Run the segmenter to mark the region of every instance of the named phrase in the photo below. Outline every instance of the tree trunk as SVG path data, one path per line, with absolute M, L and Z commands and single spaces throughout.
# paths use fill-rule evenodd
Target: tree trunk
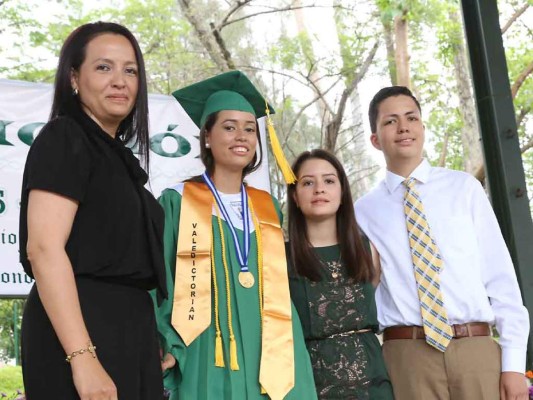
M 515 12 L 507 22 L 501 30 L 503 36 L 506 32 L 519 17 L 531 6 L 527 3 L 525 3 L 518 9 Z
M 311 43 L 301 43 L 302 49 L 306 57 L 307 68 L 309 72 L 307 79 L 309 80 L 314 91 L 318 97 L 316 104 L 318 113 L 321 121 L 322 121 L 321 125 L 323 130 L 323 135 L 327 133 L 324 132 L 324 127 L 328 124 L 331 119 L 331 113 L 328 105 L 323 95 L 325 91 L 323 89 L 320 81 L 320 77 L 315 67 L 315 61 L 317 58 L 314 53 Z M 300 35 L 307 35 L 307 30 L 305 24 L 305 18 L 301 0 L 295 0 L 293 4 L 295 8 L 293 12 L 295 17 L 298 33 Z
M 478 126 L 477 115 L 470 78 L 470 69 L 463 37 L 461 32 L 454 32 L 452 40 L 456 42 L 453 64 L 454 62 L 454 73 L 456 80 L 456 85 L 460 103 L 459 110 L 463 124 L 461 131 L 461 138 L 463 150 L 463 167 L 466 172 L 473 173 L 483 166 L 483 159 L 480 141 L 479 124 Z M 450 18 L 453 22 L 461 19 L 457 11 L 450 12 Z
M 516 96 L 522 85 L 528 76 L 533 73 L 533 61 L 532 61 L 524 68 L 516 79 L 511 88 L 512 96 L 514 100 Z
M 397 70 L 395 60 L 395 51 L 393 33 L 392 29 L 392 25 L 390 21 L 383 21 L 383 30 L 386 48 L 387 56 L 388 67 L 390 79 L 392 85 L 397 85 Z
M 409 62 L 408 45 L 408 26 L 406 17 L 407 11 L 405 11 L 400 15 L 396 16 L 394 20 L 395 44 L 395 55 L 397 84 L 402 86 L 411 87 Z
M 178 4 L 187 20 L 191 25 L 195 31 L 201 43 L 204 47 L 210 58 L 221 72 L 227 71 L 231 69 L 232 62 L 223 56 L 230 57 L 229 53 L 224 54 L 217 41 L 221 39 L 213 34 L 212 29 L 207 26 L 205 22 L 205 15 L 201 15 L 195 6 L 193 1 L 189 0 L 178 0 Z
M 446 159 L 448 150 L 449 134 L 450 133 L 447 129 L 444 133 L 444 137 L 442 143 L 442 148 L 438 163 L 438 167 L 445 167 L 446 163 Z
M 368 139 L 365 135 L 364 126 L 366 122 L 365 117 L 366 113 L 363 113 L 359 91 L 357 86 L 350 96 L 350 101 L 352 112 L 352 126 L 349 130 L 351 146 L 347 147 L 343 152 L 344 165 L 348 168 L 347 165 L 354 165 L 355 179 L 350 179 L 350 184 L 353 197 L 357 198 L 366 193 L 370 190 L 371 179 L 361 179 L 362 175 L 367 176 L 368 172 L 374 165 L 373 159 L 369 156 L 366 143 Z

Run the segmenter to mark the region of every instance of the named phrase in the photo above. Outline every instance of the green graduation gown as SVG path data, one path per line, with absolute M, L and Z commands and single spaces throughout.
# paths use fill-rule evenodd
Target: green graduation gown
M 243 288 L 238 281 L 239 265 L 227 223 L 222 219 L 230 277 L 230 290 L 232 310 L 233 328 L 237 346 L 239 370 L 233 372 L 229 367 L 229 342 L 228 319 L 224 270 L 222 260 L 221 239 L 216 218 L 212 217 L 217 286 L 219 290 L 219 318 L 223 341 L 225 368 L 215 366 L 215 322 L 214 304 L 211 309 L 212 314 L 211 325 L 187 347 L 183 342 L 171 324 L 172 304 L 174 289 L 175 266 L 181 203 L 182 196 L 176 190 L 167 189 L 162 194 L 159 200 L 165 211 L 164 245 L 168 292 L 170 296 L 155 310 L 164 354 L 169 352 L 177 359 L 177 365 L 166 373 L 164 380 L 165 387 L 171 391 L 171 400 L 186 400 L 193 399 L 212 400 L 228 399 L 240 400 L 267 399 L 268 395 L 260 395 L 259 373 L 261 350 L 260 316 L 257 277 L 257 244 L 253 231 L 250 240 L 249 268 L 256 279 L 256 284 L 250 289 Z M 312 400 L 317 398 L 309 356 L 305 344 L 298 314 L 292 305 L 295 366 L 295 386 L 284 399 Z M 265 252 L 268 253 L 268 243 L 263 243 Z M 236 229 L 241 241 L 243 231 Z M 280 209 L 275 202 L 278 215 Z

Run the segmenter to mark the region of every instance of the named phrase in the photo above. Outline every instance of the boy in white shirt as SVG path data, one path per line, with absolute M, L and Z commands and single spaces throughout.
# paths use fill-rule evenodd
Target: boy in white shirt
M 381 89 L 371 101 L 369 111 L 372 145 L 383 152 L 387 167 L 386 178 L 372 191 L 357 201 L 355 207 L 358 223 L 372 242 L 381 271 L 381 282 L 376 291 L 379 324 L 384 333 L 383 352 L 397 400 L 459 399 L 472 400 L 482 399 L 527 400 L 528 396 L 524 373 L 529 323 L 528 313 L 523 305 L 513 265 L 491 206 L 479 182 L 470 175 L 463 172 L 431 167 L 423 157 L 424 133 L 420 105 L 408 88 L 398 86 Z M 491 338 L 491 327 L 495 324 L 500 336 L 499 345 Z

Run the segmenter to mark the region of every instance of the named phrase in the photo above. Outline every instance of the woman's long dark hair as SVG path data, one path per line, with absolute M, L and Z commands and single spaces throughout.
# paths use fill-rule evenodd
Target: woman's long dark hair
M 199 137 L 200 147 L 200 158 L 205 167 L 208 174 L 212 175 L 215 168 L 215 161 L 211 149 L 206 147 L 206 139 L 207 133 L 211 131 L 217 120 L 219 112 L 214 112 L 207 117 L 205 122 L 200 131 Z M 262 153 L 261 138 L 258 124 L 256 119 L 256 128 L 257 140 L 256 151 L 252 160 L 243 170 L 242 175 L 243 180 L 246 176 L 259 168 L 262 162 Z M 195 176 L 189 181 L 203 182 L 203 178 L 200 176 Z
M 374 271 L 370 254 L 363 241 L 362 234 L 356 222 L 352 198 L 347 177 L 343 167 L 336 157 L 328 151 L 319 149 L 301 153 L 291 167 L 297 177 L 301 167 L 305 161 L 316 159 L 324 160 L 330 163 L 336 170 L 341 186 L 341 202 L 336 214 L 336 232 L 342 259 L 349 276 L 357 282 L 366 282 L 371 281 L 374 275 Z M 288 228 L 291 264 L 297 273 L 313 281 L 321 281 L 321 263 L 314 251 L 308 236 L 306 219 L 301 210 L 297 207 L 295 199 L 296 183 L 288 186 L 287 200 L 288 204 Z
M 143 56 L 137 41 L 131 32 L 125 27 L 115 23 L 105 22 L 96 22 L 83 25 L 74 30 L 65 41 L 61 50 L 55 80 L 55 89 L 50 119 L 62 116 L 72 116 L 82 111 L 79 96 L 74 95 L 71 83 L 71 76 L 74 70 L 78 72 L 85 59 L 87 46 L 89 42 L 99 35 L 110 33 L 124 36 L 131 44 L 134 49 L 138 71 L 138 91 L 136 100 L 132 110 L 125 119 L 121 122 L 117 131 L 117 135 L 124 143 L 128 143 L 132 146 L 138 145 L 140 155 L 147 170 L 149 169 L 149 135 L 148 112 L 148 96 L 145 67 Z

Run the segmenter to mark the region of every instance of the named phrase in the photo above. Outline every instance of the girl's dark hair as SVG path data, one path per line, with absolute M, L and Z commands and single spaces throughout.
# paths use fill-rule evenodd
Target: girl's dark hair
M 352 198 L 348 180 L 343 167 L 336 157 L 328 151 L 320 149 L 315 149 L 301 153 L 292 166 L 295 176 L 299 176 L 299 171 L 304 162 L 313 159 L 320 159 L 329 162 L 336 170 L 341 186 L 341 202 L 336 214 L 336 220 L 337 238 L 343 263 L 346 267 L 349 276 L 357 282 L 367 282 L 372 280 L 374 273 L 371 257 L 368 249 L 363 240 L 362 234 L 356 222 Z M 288 204 L 288 229 L 291 263 L 297 273 L 313 281 L 321 281 L 321 263 L 314 251 L 308 237 L 306 219 L 301 210 L 294 199 L 297 183 L 288 186 L 287 200 Z
M 209 174 L 213 174 L 215 166 L 215 161 L 211 149 L 205 147 L 207 133 L 212 129 L 216 122 L 219 114 L 219 112 L 214 112 L 207 117 L 205 122 L 200 131 L 199 142 L 200 140 L 200 158 L 206 169 Z M 255 154 L 252 160 L 243 170 L 242 177 L 244 177 L 259 168 L 262 162 L 262 151 L 260 131 L 256 120 L 257 145 Z
M 116 135 L 125 143 L 131 142 L 131 146 L 137 146 L 147 171 L 149 167 L 149 135 L 148 112 L 148 96 L 145 67 L 143 56 L 137 41 L 131 32 L 125 27 L 115 23 L 105 22 L 96 22 L 82 25 L 76 29 L 68 36 L 61 49 L 55 80 L 55 89 L 50 119 L 62 116 L 72 116 L 82 111 L 79 96 L 73 95 L 71 80 L 72 71 L 78 71 L 85 60 L 87 44 L 94 38 L 103 34 L 115 34 L 123 36 L 129 41 L 134 49 L 138 71 L 138 93 L 133 109 L 129 114 L 120 124 Z

